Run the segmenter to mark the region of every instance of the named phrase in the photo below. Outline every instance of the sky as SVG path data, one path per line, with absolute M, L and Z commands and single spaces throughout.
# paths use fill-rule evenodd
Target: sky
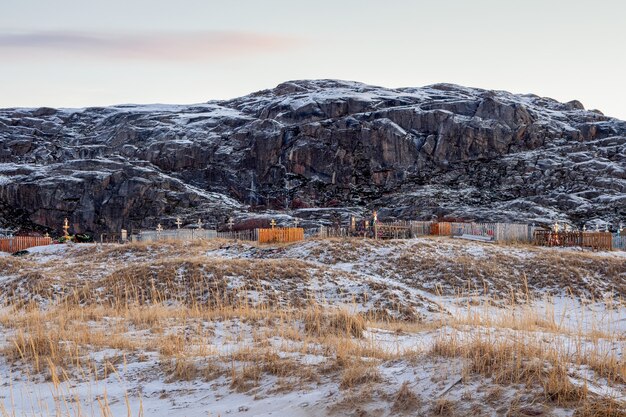
M 167 103 L 188 104 L 237 97 L 295 79 L 326 78 L 352 80 L 388 87 L 422 86 L 442 82 L 522 93 L 533 93 L 563 101 L 578 99 L 589 109 L 598 109 L 611 116 L 626 120 L 626 2 L 622 0 L 532 0 L 520 1 L 498 0 L 343 0 L 300 2 L 293 0 L 55 0 L 4 0 L 0 14 L 0 107 L 79 107 L 131 103 Z

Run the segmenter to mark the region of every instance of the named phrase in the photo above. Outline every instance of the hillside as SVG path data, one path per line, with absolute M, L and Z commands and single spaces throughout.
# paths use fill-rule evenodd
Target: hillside
M 0 415 L 125 416 L 331 416 L 335 417 L 434 416 L 626 416 L 626 368 L 624 357 L 626 322 L 626 260 L 621 252 L 595 253 L 525 246 L 505 246 L 440 238 L 422 238 L 402 241 L 379 241 L 355 239 L 309 240 L 290 245 L 261 245 L 221 240 L 118 245 L 55 245 L 33 248 L 24 257 L 0 256 Z
M 552 223 L 556 219 L 577 224 L 600 220 L 617 223 L 626 216 L 626 123 L 583 108 L 580 102 L 561 103 L 548 98 L 442 84 L 419 88 L 386 89 L 353 82 L 326 80 L 288 82 L 241 98 L 194 105 L 124 105 L 102 108 L 66 109 L 2 109 L 0 117 L 0 226 L 42 230 L 58 230 L 64 217 L 70 218 L 74 232 L 119 232 L 120 228 L 154 227 L 158 222 L 171 226 L 176 215 L 193 224 L 200 216 L 208 223 L 224 223 L 231 214 L 240 219 L 271 210 L 308 219 L 310 225 L 327 214 L 329 208 L 357 213 L 378 208 L 381 218 L 427 218 L 444 216 L 493 221 L 501 220 Z

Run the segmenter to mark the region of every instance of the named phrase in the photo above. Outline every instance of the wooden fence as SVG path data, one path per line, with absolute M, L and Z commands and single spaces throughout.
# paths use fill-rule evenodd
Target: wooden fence
M 469 235 L 487 237 L 494 241 L 503 242 L 532 242 L 535 227 L 527 224 L 507 223 L 463 223 L 419 221 L 396 221 L 388 223 L 380 222 L 376 226 L 379 238 L 406 238 L 430 235 L 441 236 L 454 236 Z M 374 228 L 370 227 L 366 230 L 354 230 L 345 227 L 332 228 L 321 226 L 317 235 L 323 238 L 356 236 L 363 237 L 374 237 Z
M 415 237 L 427 235 L 430 235 L 431 233 L 433 222 L 425 221 L 409 221 L 405 223 L 410 227 L 412 236 Z
M 610 232 L 584 232 L 578 231 L 564 232 L 555 232 L 551 230 L 536 230 L 534 233 L 534 244 L 541 246 L 576 247 L 591 248 L 595 250 L 612 250 L 614 237 Z
M 347 237 L 351 236 L 350 233 L 350 229 L 346 227 L 334 227 L 320 226 L 319 230 L 316 236 L 322 238 L 336 238 Z
M 0 238 L 0 251 L 4 252 L 13 253 L 33 247 L 37 246 L 41 246 L 48 245 L 52 244 L 52 238 L 48 237 L 39 237 L 19 236 L 14 237 L 6 237 Z
M 207 229 L 169 229 L 158 232 L 153 230 L 147 231 L 143 231 L 138 234 L 132 236 L 132 241 L 141 241 L 146 242 L 168 240 L 182 240 L 186 241 L 193 240 L 202 239 L 206 240 L 211 239 L 228 239 L 250 241 L 258 241 L 258 229 L 254 229 L 238 231 L 219 232 L 215 230 Z
M 283 243 L 299 241 L 304 240 L 304 228 L 272 228 L 270 229 L 258 229 L 258 243 Z
M 154 230 L 142 231 L 138 234 L 131 237 L 132 241 L 139 241 L 146 242 L 166 240 L 184 240 L 207 239 L 211 239 L 216 238 L 218 234 L 217 231 L 208 229 L 168 229 L 158 232 Z M 116 240 L 111 240 L 108 242 L 104 241 L 108 243 L 114 242 Z
M 391 223 L 379 223 L 382 225 L 406 226 L 410 228 L 410 236 L 415 237 L 428 235 L 443 236 L 455 236 L 468 235 L 488 237 L 495 241 L 504 242 L 531 242 L 533 239 L 533 232 L 535 228 L 531 225 L 514 223 L 475 223 L 415 221 L 398 221 Z
M 489 237 L 493 240 L 499 242 L 530 242 L 533 238 L 534 227 L 526 224 L 510 223 L 438 223 L 448 225 L 449 231 L 451 236 L 471 235 L 476 236 Z
M 411 238 L 411 230 L 410 226 L 403 225 L 399 224 L 391 224 L 379 223 L 375 228 L 376 237 L 380 239 L 406 239 Z
M 258 229 L 250 229 L 248 230 L 235 231 L 221 232 L 217 232 L 217 238 L 224 239 L 228 239 L 248 241 L 259 241 L 259 236 Z

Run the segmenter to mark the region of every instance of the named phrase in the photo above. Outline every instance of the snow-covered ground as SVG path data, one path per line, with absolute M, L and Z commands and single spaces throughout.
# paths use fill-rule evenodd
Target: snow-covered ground
M 546 398 L 541 384 L 502 383 L 481 371 L 470 371 L 473 358 L 463 347 L 494 343 L 506 348 L 531 346 L 542 353 L 537 357 L 519 358 L 521 362 L 545 361 L 546 373 L 556 365 L 547 359 L 555 354 L 571 386 L 585 388 L 587 400 L 609 398 L 618 405 L 626 403 L 626 371 L 623 357 L 626 338 L 626 307 L 623 302 L 626 270 L 621 253 L 588 253 L 521 246 L 503 246 L 438 238 L 399 241 L 341 240 L 311 240 L 291 245 L 265 246 L 227 241 L 117 245 L 73 244 L 31 248 L 25 257 L 0 257 L 3 308 L 0 312 L 0 416 L 53 415 L 237 416 L 398 415 L 501 415 L 521 409 L 520 415 L 570 415 L 584 403 Z M 138 307 L 107 307 L 117 288 L 141 287 L 145 281 L 161 297 Z M 322 335 L 309 326 L 322 323 L 338 311 L 364 318 L 362 334 L 329 333 Z M 216 288 L 242 302 L 234 312 L 224 307 L 208 307 L 214 300 L 198 287 L 200 278 L 203 288 Z M 45 335 L 40 356 L 31 357 L 28 343 L 19 343 L 29 334 L 35 351 L 36 335 Z M 597 364 L 610 364 L 613 374 Z

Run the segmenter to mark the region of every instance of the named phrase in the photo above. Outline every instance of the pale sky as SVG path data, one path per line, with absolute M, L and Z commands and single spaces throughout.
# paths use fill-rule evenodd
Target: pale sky
M 0 107 L 37 106 L 74 107 L 128 103 L 193 103 L 240 96 L 293 79 L 330 78 L 358 81 L 388 87 L 421 86 L 441 82 L 521 93 L 533 93 L 563 101 L 578 99 L 589 109 L 596 108 L 608 115 L 626 119 L 626 0 L 565 1 L 561 0 L 447 0 L 321 0 L 302 2 L 295 0 L 54 0 L 4 0 L 0 12 Z

